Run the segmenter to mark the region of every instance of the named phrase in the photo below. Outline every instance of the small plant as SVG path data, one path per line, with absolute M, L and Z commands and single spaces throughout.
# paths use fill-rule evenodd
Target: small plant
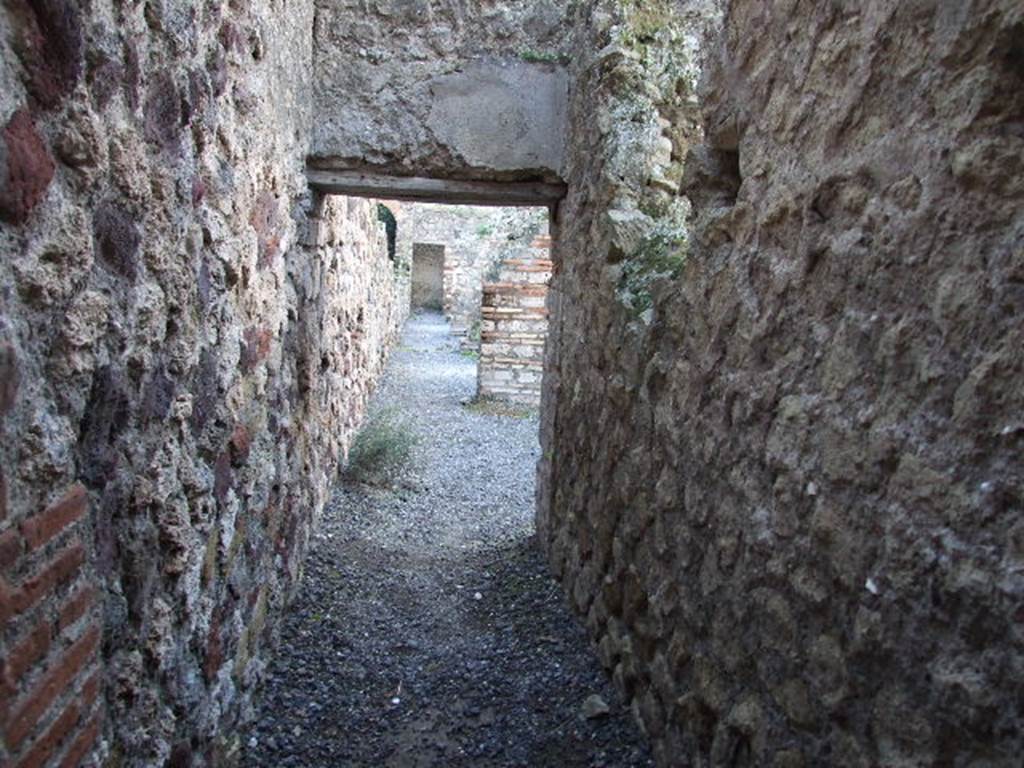
M 481 238 L 485 238 L 491 236 L 494 231 L 494 226 L 490 224 L 481 224 L 476 231 L 477 236 Z
M 626 0 L 623 5 L 627 15 L 627 26 L 632 34 L 626 38 L 630 44 L 644 44 L 654 42 L 662 31 L 670 29 L 673 21 L 673 10 L 670 4 L 664 0 Z
M 529 63 L 546 63 L 550 64 L 559 63 L 564 64 L 568 63 L 568 57 L 563 54 L 552 52 L 543 52 L 531 49 L 523 49 L 519 55 L 522 60 Z
M 535 417 L 538 413 L 537 409 L 526 405 L 501 401 L 487 397 L 477 397 L 465 405 L 467 410 L 478 415 L 491 416 L 519 419 L 529 419 Z
M 619 283 L 619 296 L 633 311 L 635 315 L 639 316 L 653 305 L 651 290 L 655 281 L 662 278 L 676 279 L 685 265 L 687 253 L 687 241 L 681 233 L 660 231 L 649 236 L 642 241 L 637 251 L 624 261 L 622 274 Z
M 389 485 L 392 477 L 408 463 L 414 446 L 418 441 L 407 423 L 393 409 L 385 409 L 371 414 L 356 436 L 349 453 L 348 463 L 344 471 L 345 479 L 369 485 Z
M 397 240 L 397 220 L 390 208 L 383 204 L 377 204 L 377 217 L 378 221 L 384 224 L 386 232 L 388 253 L 390 260 L 397 264 L 397 250 L 396 246 Z

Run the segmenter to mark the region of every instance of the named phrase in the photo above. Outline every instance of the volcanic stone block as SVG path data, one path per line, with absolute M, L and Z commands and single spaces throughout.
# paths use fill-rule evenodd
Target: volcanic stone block
M 39 133 L 27 108 L 23 108 L 14 113 L 3 131 L 0 146 L 0 218 L 13 224 L 22 224 L 31 212 L 43 199 L 55 172 L 54 161 L 49 149 Z

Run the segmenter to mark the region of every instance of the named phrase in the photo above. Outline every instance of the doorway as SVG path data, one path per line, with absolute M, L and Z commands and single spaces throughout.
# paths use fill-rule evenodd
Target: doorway
M 444 276 L 445 246 L 436 244 L 414 243 L 413 248 L 411 294 L 411 305 L 413 309 L 430 309 L 442 311 L 444 302 Z

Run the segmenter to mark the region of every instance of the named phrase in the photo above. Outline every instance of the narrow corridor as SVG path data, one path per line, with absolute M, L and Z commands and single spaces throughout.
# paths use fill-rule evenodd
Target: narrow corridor
M 538 448 L 536 416 L 528 412 L 499 415 L 467 405 L 475 390 L 475 361 L 461 354 L 441 315 L 427 313 L 411 318 L 371 410 L 395 409 L 419 438 L 403 481 L 394 489 L 344 485 L 326 511 L 312 545 L 300 591 L 284 622 L 282 640 L 257 703 L 256 723 L 243 738 L 247 766 L 518 766 L 540 768 L 567 766 L 621 768 L 652 765 L 631 717 L 608 682 L 536 548 L 533 533 L 533 487 Z M 607 715 L 585 718 L 582 704 L 596 694 L 611 707 Z

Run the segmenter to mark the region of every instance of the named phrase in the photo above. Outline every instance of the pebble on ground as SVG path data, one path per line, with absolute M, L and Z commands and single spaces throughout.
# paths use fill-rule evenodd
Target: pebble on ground
M 303 581 L 284 621 L 281 643 L 268 670 L 252 724 L 243 737 L 243 765 L 255 767 L 492 768 L 629 768 L 654 765 L 628 710 L 610 684 L 536 547 L 533 514 L 534 473 L 539 451 L 536 414 L 495 415 L 464 405 L 475 394 L 475 360 L 461 354 L 441 315 L 417 314 L 409 321 L 370 410 L 397 408 L 419 439 L 400 482 L 385 489 L 343 483 L 326 511 L 310 548 Z M 593 696 L 607 703 L 608 712 L 595 713 Z

